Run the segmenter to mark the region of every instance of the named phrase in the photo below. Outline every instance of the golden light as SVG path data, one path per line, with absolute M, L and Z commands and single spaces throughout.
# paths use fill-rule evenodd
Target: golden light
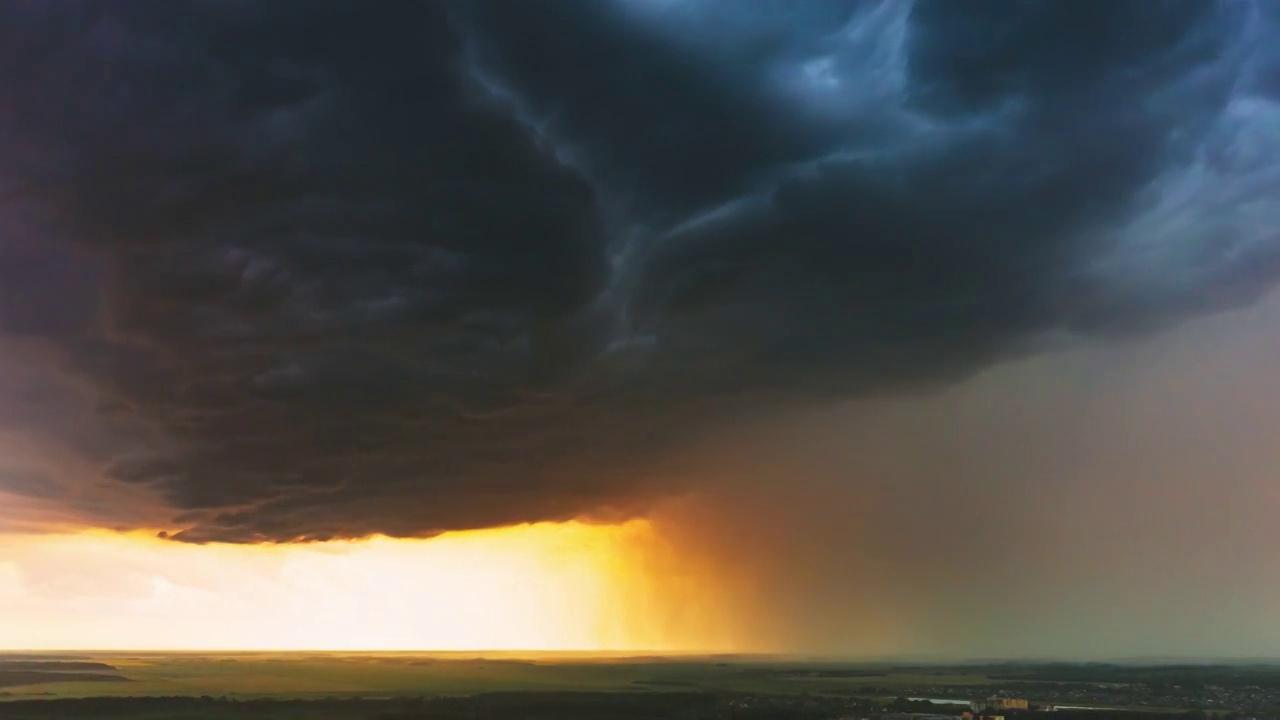
M 0 536 L 0 648 L 50 649 L 357 650 L 650 650 L 675 651 L 732 650 L 734 645 L 705 573 L 674 560 L 649 522 L 638 520 L 618 525 L 550 523 L 444 535 L 430 540 L 375 539 L 293 546 L 186 545 L 145 536 L 99 533 Z

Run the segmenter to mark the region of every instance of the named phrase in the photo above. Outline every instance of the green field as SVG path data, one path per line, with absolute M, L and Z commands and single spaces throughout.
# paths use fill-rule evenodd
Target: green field
M 817 703 L 844 717 L 849 706 L 913 705 L 914 710 L 934 708 L 923 697 L 956 707 L 996 695 L 1074 710 L 1141 709 L 1165 712 L 1197 711 L 1212 714 L 1245 709 L 1271 714 L 1280 709 L 1280 665 L 1262 662 L 1233 664 L 1004 662 L 957 664 L 842 662 L 775 657 L 648 657 L 434 653 L 80 653 L 74 656 L 0 654 L 0 701 L 9 701 L 0 714 L 40 716 L 40 706 L 79 717 L 141 717 L 145 715 L 193 717 L 242 710 L 292 717 L 373 717 L 384 708 L 454 700 L 448 696 L 467 696 L 466 702 L 482 704 L 496 693 L 530 698 L 604 694 L 631 708 L 657 696 L 728 698 L 766 698 L 791 712 Z
M 65 698 L 123 696 L 205 696 L 243 698 L 385 697 L 412 695 L 465 694 L 498 691 L 621 691 L 656 690 L 855 694 L 867 686 L 941 684 L 962 685 L 986 682 L 985 676 L 955 673 L 925 674 L 869 668 L 836 670 L 829 664 L 744 658 L 589 658 L 577 656 L 554 656 L 524 659 L 499 655 L 483 657 L 442 654 L 309 654 L 231 653 L 209 654 L 103 654 L 78 655 L 75 659 L 109 664 L 126 682 L 54 682 L 0 687 L 0 699 Z M 832 677 L 842 672 L 869 674 Z

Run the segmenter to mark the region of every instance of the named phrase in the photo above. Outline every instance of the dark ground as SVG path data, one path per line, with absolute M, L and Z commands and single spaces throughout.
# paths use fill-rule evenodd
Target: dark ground
M 508 720 L 616 718 L 759 720 L 831 720 L 905 713 L 959 716 L 970 701 L 1000 695 L 1058 707 L 1053 720 L 1162 717 L 1280 717 L 1280 664 L 973 663 L 958 665 L 844 662 L 755 657 L 715 658 L 467 657 L 445 654 L 260 653 L 188 654 L 97 654 L 74 658 L 0 657 L 0 720 L 47 718 L 295 718 L 299 720 Z M 1008 720 L 1020 718 L 1019 713 L 1003 712 Z

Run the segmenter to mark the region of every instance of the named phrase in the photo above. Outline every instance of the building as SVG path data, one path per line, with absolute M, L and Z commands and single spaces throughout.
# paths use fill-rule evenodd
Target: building
M 1024 698 L 1009 698 L 993 696 L 989 697 L 984 700 L 976 700 L 971 703 L 971 707 L 975 713 L 981 712 L 985 710 L 1028 710 L 1030 706 L 1028 700 Z

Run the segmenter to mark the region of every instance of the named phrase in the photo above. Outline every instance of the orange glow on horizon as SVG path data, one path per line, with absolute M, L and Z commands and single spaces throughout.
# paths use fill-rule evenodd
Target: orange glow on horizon
M 0 648 L 39 650 L 316 650 L 729 651 L 736 650 L 709 576 L 676 560 L 649 521 L 635 520 L 621 524 L 549 523 L 449 534 L 427 540 L 372 539 L 303 545 L 186 545 L 145 536 L 97 532 L 0 536 Z

